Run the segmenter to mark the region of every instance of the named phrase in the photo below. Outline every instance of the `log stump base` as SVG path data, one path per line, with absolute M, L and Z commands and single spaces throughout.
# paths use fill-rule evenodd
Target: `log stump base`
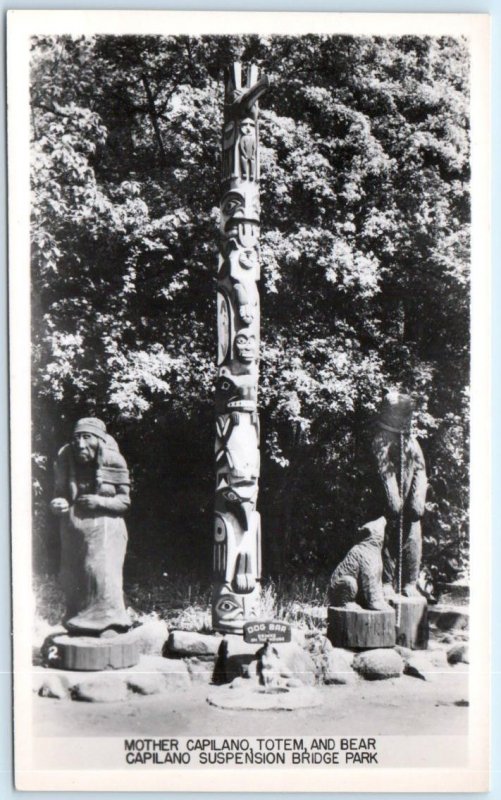
M 407 597 L 398 595 L 388 600 L 395 609 L 395 625 L 398 618 L 398 608 L 400 605 L 400 625 L 396 627 L 396 644 L 415 650 L 422 650 L 427 649 L 429 636 L 428 613 L 427 601 L 424 597 L 420 596 Z
M 356 649 L 390 648 L 396 644 L 395 633 L 395 613 L 392 609 L 380 611 L 368 610 L 360 608 L 339 607 L 331 606 L 328 610 L 328 628 L 327 635 L 332 644 L 337 647 Z
M 72 636 L 63 634 L 54 636 L 44 644 L 44 658 L 45 666 L 57 669 L 85 671 L 117 670 L 134 666 L 138 663 L 140 655 L 139 639 L 130 632 L 107 638 L 103 638 L 88 636 Z

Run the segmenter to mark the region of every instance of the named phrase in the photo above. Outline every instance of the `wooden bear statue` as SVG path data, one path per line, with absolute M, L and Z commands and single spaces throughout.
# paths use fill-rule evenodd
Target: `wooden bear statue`
M 363 608 L 373 610 L 385 610 L 390 608 L 389 604 L 385 601 L 382 586 L 382 574 L 383 570 L 382 551 L 384 541 L 386 522 L 384 516 L 367 523 L 359 529 L 361 540 L 354 544 L 345 557 L 336 568 L 331 577 L 330 593 L 330 605 L 337 607 L 356 608 Z

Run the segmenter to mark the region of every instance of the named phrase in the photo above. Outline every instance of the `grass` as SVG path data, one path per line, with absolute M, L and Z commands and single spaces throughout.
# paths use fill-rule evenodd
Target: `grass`
M 126 603 L 133 619 L 139 621 L 153 616 L 165 619 L 169 628 L 203 632 L 211 632 L 211 585 L 200 580 L 193 574 L 171 576 L 164 573 L 162 575 L 148 576 L 144 580 L 128 583 L 125 587 Z M 295 577 L 290 579 L 266 580 L 262 585 L 260 619 L 281 619 L 304 631 L 319 632 L 326 630 L 326 580 L 301 577 Z M 58 625 L 64 613 L 64 598 L 54 576 L 42 575 L 35 578 L 34 585 L 37 613 L 39 619 L 50 625 Z

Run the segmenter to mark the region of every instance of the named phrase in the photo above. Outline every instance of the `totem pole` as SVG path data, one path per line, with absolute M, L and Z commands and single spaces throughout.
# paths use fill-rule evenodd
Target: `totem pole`
M 216 481 L 214 563 L 214 585 L 212 607 L 213 626 L 216 631 L 241 633 L 245 622 L 256 617 L 260 593 L 260 516 L 256 509 L 260 464 L 257 395 L 259 347 L 259 232 L 260 228 L 258 99 L 270 84 L 266 76 L 258 79 L 257 67 L 253 65 L 243 70 L 238 62 L 228 69 L 226 76 L 222 157 L 220 244 L 217 293 L 218 376 L 216 386 Z

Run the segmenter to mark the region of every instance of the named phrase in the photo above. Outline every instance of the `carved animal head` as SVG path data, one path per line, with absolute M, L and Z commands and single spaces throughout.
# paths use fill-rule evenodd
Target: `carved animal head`
M 380 547 L 383 546 L 386 524 L 386 518 L 382 516 L 377 519 L 366 523 L 358 530 L 359 541 L 368 541 Z
M 379 427 L 395 433 L 409 432 L 412 422 L 413 402 L 411 396 L 399 392 L 395 390 L 390 390 L 384 397 L 381 406 L 378 421 Z

